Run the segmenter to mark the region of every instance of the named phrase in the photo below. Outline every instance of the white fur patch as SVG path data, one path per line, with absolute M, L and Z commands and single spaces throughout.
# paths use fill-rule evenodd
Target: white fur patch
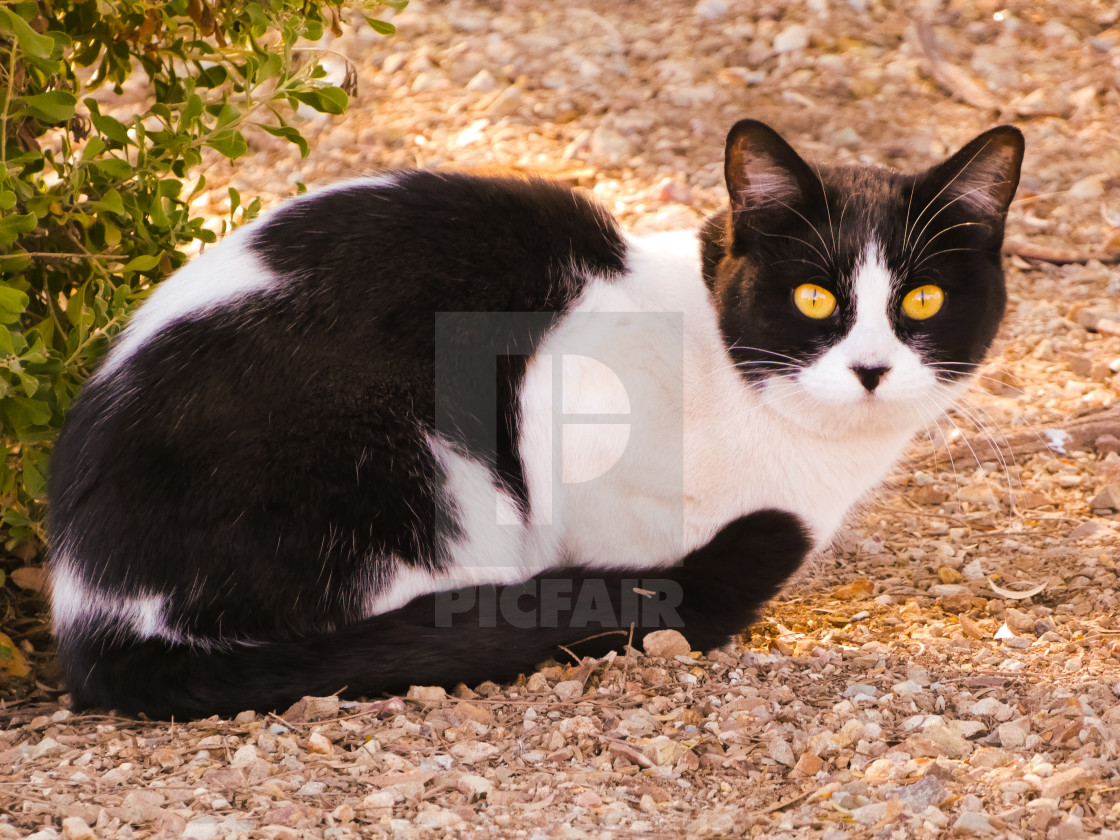
M 184 266 L 156 287 L 145 303 L 137 310 L 96 373 L 95 377 L 109 376 L 150 340 L 173 323 L 233 304 L 249 295 L 275 287 L 281 280 L 267 270 L 261 258 L 250 247 L 251 238 L 269 212 L 250 225 L 240 228 Z M 283 213 L 296 205 L 332 192 L 357 186 L 388 188 L 398 183 L 394 175 L 345 181 L 285 203 L 276 212 Z
M 138 639 L 161 638 L 171 641 L 180 641 L 181 637 L 167 626 L 163 616 L 165 600 L 162 596 L 122 596 L 105 592 L 83 581 L 74 563 L 64 549 L 56 549 L 51 564 L 51 604 L 54 632 L 60 637 L 86 633 L 95 628 L 103 628 L 114 632 L 131 631 Z
M 553 528 L 562 534 L 565 560 L 610 568 L 652 568 L 669 564 L 703 544 L 731 520 L 766 507 L 796 513 L 811 529 L 818 545 L 827 544 L 850 510 L 883 476 L 927 416 L 933 417 L 950 404 L 956 392 L 935 382 L 913 351 L 892 335 L 888 319 L 889 277 L 876 253 L 868 253 L 857 279 L 861 301 L 857 330 L 806 373 L 807 384 L 786 378 L 770 379 L 762 390 L 746 385 L 726 351 L 711 298 L 701 278 L 696 235 L 661 234 L 629 241 L 628 273 L 618 281 L 592 280 L 572 312 L 545 340 L 527 372 L 522 394 L 521 451 L 532 510 L 530 529 Z M 618 454 L 619 438 L 593 432 L 594 424 L 564 437 L 553 433 L 571 420 L 555 411 L 551 370 L 542 358 L 591 356 L 599 365 L 567 365 L 562 385 L 564 409 L 595 414 L 603 411 L 601 366 L 625 389 L 630 415 L 624 454 Z M 871 400 L 849 366 L 874 363 L 895 368 L 882 384 L 889 397 Z M 567 475 L 595 476 L 583 482 L 565 481 Z M 910 371 L 916 381 L 908 384 L 899 373 Z M 564 442 L 562 452 L 552 450 L 556 440 Z
M 429 442 L 432 452 L 447 475 L 446 491 L 454 506 L 459 535 L 445 547 L 450 563 L 445 571 L 437 573 L 415 568 L 396 562 L 396 572 L 390 585 L 370 594 L 365 603 L 365 615 L 380 614 L 400 607 L 419 596 L 467 586 L 490 584 L 515 584 L 527 580 L 553 563 L 541 562 L 545 555 L 541 546 L 527 540 L 520 512 L 514 499 L 497 485 L 491 473 L 483 464 L 458 452 L 441 438 L 431 436 Z M 554 550 L 547 554 L 549 562 L 554 559 Z

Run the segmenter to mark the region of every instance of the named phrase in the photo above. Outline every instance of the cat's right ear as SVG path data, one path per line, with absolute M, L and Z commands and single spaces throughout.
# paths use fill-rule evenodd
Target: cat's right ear
M 748 223 L 752 215 L 791 208 L 800 203 L 812 188 L 820 189 L 817 177 L 809 166 L 777 132 L 760 121 L 747 119 L 737 122 L 731 129 L 727 139 L 725 157 L 725 176 L 732 209 L 733 230 L 740 231 L 742 223 Z

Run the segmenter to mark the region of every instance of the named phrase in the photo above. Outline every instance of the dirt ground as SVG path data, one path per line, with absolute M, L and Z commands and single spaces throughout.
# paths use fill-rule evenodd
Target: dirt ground
M 333 69 L 356 68 L 360 90 L 348 115 L 329 121 L 309 116 L 310 158 L 264 137 L 236 168 L 214 160 L 199 208 L 217 217 L 227 210 L 226 184 L 272 203 L 295 189 L 398 166 L 513 168 L 549 174 L 592 192 L 634 230 L 691 226 L 722 203 L 723 134 L 739 117 L 757 117 L 779 128 L 804 155 L 827 162 L 866 161 L 903 169 L 926 167 L 994 123 L 1015 122 L 1028 138 L 1023 180 L 1010 216 L 1007 263 L 1011 303 L 998 344 L 966 404 L 922 438 L 880 491 L 733 649 L 702 656 L 680 645 L 581 665 L 547 667 L 514 685 L 412 690 L 407 697 L 366 703 L 312 699 L 282 714 L 168 724 L 69 713 L 52 678 L 46 620 L 26 607 L 14 628 L 35 675 L 0 686 L 0 838 L 261 837 L 777 838 L 1120 837 L 1120 600 L 1114 587 L 1120 537 L 1120 16 L 1112 0 L 923 0 L 913 3 L 843 0 L 558 3 L 413 0 L 392 39 L 353 29 L 331 44 Z M 4 596 L 35 603 L 38 579 L 24 570 Z

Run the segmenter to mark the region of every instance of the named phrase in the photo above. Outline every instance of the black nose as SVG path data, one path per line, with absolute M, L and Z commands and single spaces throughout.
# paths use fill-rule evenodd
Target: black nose
M 884 376 L 889 372 L 891 368 L 887 366 L 870 367 L 857 365 L 850 368 L 858 378 L 865 389 L 870 393 L 875 391 Z

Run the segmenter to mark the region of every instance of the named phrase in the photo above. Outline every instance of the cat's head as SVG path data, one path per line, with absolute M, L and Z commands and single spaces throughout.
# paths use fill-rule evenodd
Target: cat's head
M 998 127 L 978 136 L 951 158 L 917 175 L 900 174 L 876 167 L 818 167 L 805 162 L 776 132 L 758 121 L 744 120 L 733 126 L 727 141 L 725 168 L 731 208 L 709 220 L 702 234 L 705 279 L 713 293 L 725 342 L 741 376 L 779 413 L 806 429 L 845 432 L 914 429 L 934 419 L 957 398 L 994 338 L 1006 304 L 1000 254 L 1007 210 L 1017 187 L 1023 152 L 1023 137 L 1015 127 Z

